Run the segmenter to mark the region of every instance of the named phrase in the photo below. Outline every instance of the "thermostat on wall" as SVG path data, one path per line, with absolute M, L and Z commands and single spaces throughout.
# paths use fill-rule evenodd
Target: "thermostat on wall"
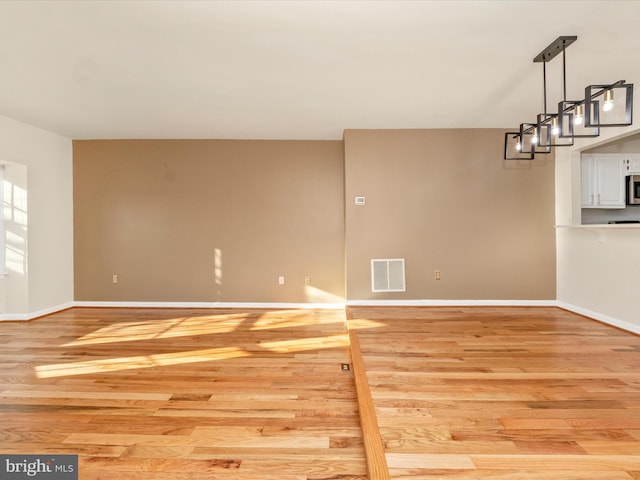
M 355 205 L 365 205 L 366 201 L 366 198 L 363 196 L 356 196 L 355 199 Z

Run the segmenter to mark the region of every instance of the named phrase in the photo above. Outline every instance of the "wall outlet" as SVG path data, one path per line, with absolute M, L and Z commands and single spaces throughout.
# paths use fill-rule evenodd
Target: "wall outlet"
M 310 285 L 311 283 L 311 277 L 309 276 L 305 276 L 304 279 L 304 284 L 306 285 Z
M 434 271 L 434 279 L 437 280 L 441 280 L 441 272 L 439 270 L 435 270 L 437 271 Z
M 284 285 L 285 281 L 285 277 L 283 276 L 279 276 L 278 279 L 278 284 L 280 285 Z
M 117 284 L 118 282 L 118 275 L 114 274 L 112 277 L 112 282 L 113 284 Z

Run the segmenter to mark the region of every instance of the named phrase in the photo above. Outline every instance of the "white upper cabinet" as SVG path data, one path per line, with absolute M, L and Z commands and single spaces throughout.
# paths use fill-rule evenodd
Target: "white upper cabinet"
M 625 175 L 635 175 L 640 174 L 640 154 L 625 154 L 623 157 L 623 166 Z
M 581 156 L 581 173 L 582 183 L 581 204 L 583 208 L 625 208 L 625 169 L 624 156 L 616 154 L 594 154 Z

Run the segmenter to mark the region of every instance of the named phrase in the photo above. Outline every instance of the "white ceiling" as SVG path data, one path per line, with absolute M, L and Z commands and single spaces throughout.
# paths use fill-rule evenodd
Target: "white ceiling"
M 578 40 L 567 49 L 568 100 L 583 98 L 586 84 L 610 83 L 622 79 L 640 84 L 640 1 L 347 1 L 0 1 L 0 114 L 75 139 L 132 138 L 201 138 L 340 139 L 345 128 L 441 128 L 516 127 L 520 122 L 533 121 L 542 108 L 542 65 L 531 60 L 560 35 L 578 35 Z M 550 112 L 560 99 L 561 55 L 547 64 Z

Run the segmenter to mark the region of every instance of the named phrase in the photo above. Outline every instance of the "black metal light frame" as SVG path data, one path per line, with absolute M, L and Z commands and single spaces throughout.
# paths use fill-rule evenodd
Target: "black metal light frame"
M 566 137 L 562 135 L 562 131 L 561 120 L 559 114 L 542 113 L 537 116 L 539 143 L 540 146 L 556 147 L 561 146 L 572 146 L 574 143 L 574 138 L 572 135 Z M 553 122 L 554 117 L 557 121 L 557 126 L 560 131 L 556 134 L 552 134 Z
M 530 151 L 528 152 L 522 152 L 522 150 L 517 150 L 515 146 L 519 141 L 522 146 L 522 142 L 520 140 L 520 132 L 506 132 L 505 135 L 504 160 L 534 160 L 534 153 Z M 510 152 L 513 144 L 513 150 L 517 151 L 518 153 L 512 155 Z
M 564 138 L 591 138 L 600 136 L 600 131 L 598 126 L 592 126 L 587 124 L 589 115 L 594 115 L 596 124 L 599 120 L 599 110 L 598 105 L 592 106 L 587 114 L 587 104 L 597 103 L 597 101 L 587 102 L 583 100 L 574 101 L 570 100 L 565 100 L 558 103 L 558 116 L 560 128 L 560 132 L 559 137 Z M 584 127 L 587 132 L 583 133 L 576 133 L 574 117 L 575 113 L 575 108 L 579 105 L 584 105 L 583 121 Z M 592 130 L 588 130 L 590 127 Z
M 535 155 L 537 153 L 543 154 L 547 154 L 551 153 L 551 146 L 541 146 L 539 143 L 539 139 L 538 124 L 534 123 L 521 123 L 519 134 L 523 152 L 530 152 Z M 532 139 L 534 132 L 538 133 L 538 142 L 533 143 Z
M 623 79 L 613 84 L 607 85 L 590 85 L 585 88 L 585 99 L 595 99 L 604 94 L 608 90 L 614 91 L 617 89 L 623 89 L 625 92 L 625 105 L 624 122 L 614 123 L 601 123 L 599 115 L 599 105 L 593 105 L 596 113 L 592 122 L 591 115 L 591 106 L 590 102 L 586 102 L 585 107 L 585 126 L 611 127 L 628 126 L 632 124 L 633 96 L 633 84 L 627 84 Z
M 590 138 L 599 136 L 601 127 L 613 127 L 628 126 L 632 124 L 633 104 L 633 84 L 628 84 L 623 80 L 607 85 L 590 85 L 585 88 L 585 98 L 581 100 L 567 100 L 566 87 L 566 48 L 576 40 L 578 36 L 560 36 L 533 59 L 535 63 L 543 63 L 544 112 L 537 115 L 536 123 L 522 123 L 518 132 L 509 131 L 505 135 L 504 160 L 533 160 L 536 153 L 549 154 L 552 147 L 573 146 L 575 138 Z M 558 103 L 558 113 L 548 113 L 547 108 L 546 75 L 546 63 L 560 53 L 563 57 L 563 100 Z M 616 89 L 624 89 L 625 97 L 625 110 L 621 121 L 606 123 L 600 115 L 600 102 L 598 98 L 610 90 Z M 574 124 L 576 107 L 583 105 L 583 125 L 579 128 Z M 557 135 L 552 134 L 553 120 L 557 119 L 559 131 Z M 517 154 L 512 154 L 510 150 L 515 149 L 513 141 L 520 142 L 520 149 Z M 532 144 L 530 138 L 536 128 L 538 139 L 537 144 Z

